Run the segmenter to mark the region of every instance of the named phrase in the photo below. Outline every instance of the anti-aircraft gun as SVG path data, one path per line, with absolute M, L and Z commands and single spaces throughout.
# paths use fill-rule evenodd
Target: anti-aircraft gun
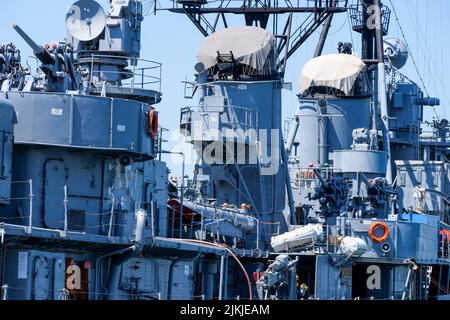
M 25 83 L 25 76 L 29 74 L 29 70 L 21 66 L 21 54 L 20 50 L 16 48 L 14 44 L 9 43 L 4 45 L 0 46 L 0 87 L 1 91 L 5 92 L 11 89 L 17 88 L 21 91 Z
M 261 277 L 258 279 L 256 284 L 259 298 L 261 300 L 281 300 L 286 299 L 295 300 L 297 296 L 297 286 L 296 271 L 298 260 L 298 258 L 292 261 L 288 255 L 283 254 L 276 257 L 276 258 L 269 266 L 267 270 L 263 272 Z
M 325 222 L 329 223 L 328 219 L 333 219 L 346 209 L 348 202 L 349 185 L 347 179 L 337 176 L 331 176 L 325 179 L 320 171 L 314 168 L 313 173 L 319 181 L 315 189 L 315 193 L 311 196 L 311 200 L 318 200 L 320 203 L 320 210 L 325 219 Z
M 73 50 L 70 44 L 63 42 L 58 43 L 54 42 L 44 47 L 37 44 L 17 25 L 13 23 L 13 28 L 24 40 L 31 48 L 34 54 L 41 64 L 39 73 L 29 81 L 27 83 L 23 90 L 28 91 L 66 92 L 72 90 L 77 90 L 79 86 L 78 85 L 80 80 L 73 64 Z
M 47 65 L 53 65 L 55 64 L 55 60 L 54 58 L 44 47 L 40 46 L 33 41 L 18 25 L 14 24 L 13 23 L 13 28 L 24 40 L 32 49 L 34 54 L 39 60 L 42 64 Z

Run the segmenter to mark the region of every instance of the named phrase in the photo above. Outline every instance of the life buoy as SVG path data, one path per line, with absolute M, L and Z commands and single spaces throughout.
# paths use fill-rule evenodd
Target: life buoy
M 157 135 L 158 131 L 158 113 L 155 109 L 151 109 L 148 114 L 148 118 L 147 131 L 150 137 L 154 140 Z
M 370 237 L 374 242 L 381 243 L 386 241 L 389 235 L 389 229 L 386 223 L 382 222 L 377 222 L 373 224 L 372 224 L 369 230 L 369 235 Z M 382 228 L 383 230 L 384 231 L 382 236 L 379 236 L 375 235 L 375 230 L 379 228 Z

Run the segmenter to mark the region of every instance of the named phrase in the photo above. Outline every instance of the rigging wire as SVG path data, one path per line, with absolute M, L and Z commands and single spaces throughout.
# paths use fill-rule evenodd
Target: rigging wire
M 424 35 L 425 33 L 424 41 L 424 45 L 427 49 L 428 47 L 428 40 L 426 36 L 427 36 L 428 32 L 428 1 L 426 1 L 425 18 L 425 28 Z M 429 63 L 431 59 L 430 56 L 425 55 L 423 61 L 423 73 L 426 77 L 426 70 L 427 70 L 431 70 L 430 69 L 428 64 L 428 69 L 427 68 L 427 62 Z
M 417 36 L 417 52 L 419 52 L 419 49 L 422 49 L 422 57 L 424 57 L 424 68 L 423 72 L 426 76 L 430 78 L 433 83 L 435 91 L 439 93 L 439 89 L 437 83 L 439 82 L 437 76 L 440 70 L 437 69 L 437 59 L 434 54 L 435 52 L 431 50 L 429 46 L 429 42 L 428 31 L 424 32 L 422 28 L 418 28 L 418 14 L 416 14 L 415 18 L 412 22 L 413 27 L 415 32 Z M 413 15 L 413 10 L 408 2 L 406 2 L 406 6 L 409 12 L 411 18 Z M 426 21 L 425 25 L 428 26 L 428 12 L 426 15 Z M 428 75 L 426 72 L 426 63 L 428 59 Z M 432 71 L 431 65 L 432 59 L 434 62 L 434 68 Z M 446 92 L 442 94 L 448 99 Z M 421 42 L 425 45 L 420 46 Z M 428 27 L 425 28 L 428 30 Z M 421 39 L 419 40 L 420 35 Z
M 440 32 L 441 36 L 441 61 L 441 66 L 445 66 L 445 62 L 444 57 L 445 57 L 444 48 L 443 44 L 445 43 L 444 38 L 444 32 Z M 444 30 L 444 12 L 443 1 L 445 0 L 441 0 L 440 3 L 440 29 L 438 30 Z M 445 83 L 444 78 L 444 74 L 445 73 L 441 72 L 441 80 L 440 78 L 442 88 L 442 92 L 443 96 L 446 96 Z M 447 112 L 446 108 L 443 108 L 444 116 L 446 119 L 447 117 Z
M 415 59 L 410 49 L 409 44 L 407 40 L 402 26 L 400 22 L 399 17 L 396 10 L 392 0 L 389 0 L 393 12 L 400 31 L 403 39 L 407 48 L 410 53 L 411 59 L 413 63 L 416 72 L 422 85 L 424 90 L 427 95 L 428 97 L 429 95 L 428 90 L 425 84 L 422 76 L 420 72 Z M 439 121 L 440 118 L 438 114 L 435 107 L 433 106 L 432 108 L 436 117 Z
M 446 102 L 450 100 L 445 87 L 444 75 L 442 71 L 442 68 L 438 69 L 437 66 L 438 59 L 435 56 L 434 51 L 432 51 L 428 45 L 429 38 L 426 32 L 424 35 L 423 29 L 418 27 L 418 13 L 415 15 L 417 19 L 411 22 L 414 27 L 414 31 L 417 36 L 417 52 L 419 52 L 419 48 L 422 49 L 422 55 L 425 59 L 429 58 L 429 70 L 428 75 L 431 80 L 433 84 L 434 90 L 437 92 L 441 92 Z M 409 12 L 410 17 L 414 16 L 414 10 L 410 6 L 408 1 L 406 1 L 406 6 Z M 445 65 L 443 51 L 443 45 L 441 45 L 442 57 L 440 61 L 441 65 Z M 441 31 L 441 44 L 445 43 L 443 40 L 443 34 Z M 441 18 L 441 27 L 439 30 L 443 30 L 442 16 Z M 446 118 L 446 111 L 444 107 L 444 118 Z M 432 64 L 432 60 L 434 63 L 434 69 L 431 68 Z M 441 84 L 442 92 L 440 90 L 439 81 Z M 420 43 L 424 43 L 424 46 L 420 46 Z M 422 36 L 421 41 L 419 40 L 419 36 Z M 418 3 L 416 8 L 417 8 L 416 12 L 418 12 L 418 7 Z M 426 69 L 424 62 L 424 73 Z M 439 74 L 443 75 L 440 79 Z M 428 19 L 428 14 L 425 18 Z
M 238 258 L 229 248 L 224 245 L 220 245 L 218 244 L 200 240 L 188 239 L 172 239 L 174 240 L 187 242 L 201 244 L 217 247 L 228 252 L 237 263 L 243 272 L 244 276 L 245 276 L 248 288 L 249 296 L 249 300 L 252 300 L 253 298 L 252 286 L 251 283 L 250 278 L 245 268 Z

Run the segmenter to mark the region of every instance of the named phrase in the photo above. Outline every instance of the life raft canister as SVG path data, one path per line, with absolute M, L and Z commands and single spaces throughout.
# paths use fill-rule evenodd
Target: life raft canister
M 372 224 L 369 230 L 369 235 L 370 237 L 374 242 L 381 243 L 386 241 L 389 235 L 389 229 L 386 223 L 382 222 L 377 222 L 373 224 Z M 384 230 L 383 234 L 381 236 L 377 236 L 374 231 L 380 228 Z
M 157 135 L 158 131 L 158 113 L 153 107 L 150 111 L 149 109 L 148 115 L 147 132 L 152 139 L 155 139 Z

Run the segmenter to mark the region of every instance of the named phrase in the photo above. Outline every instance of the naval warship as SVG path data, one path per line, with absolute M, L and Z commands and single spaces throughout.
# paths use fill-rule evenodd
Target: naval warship
M 277 0 L 184 0 L 164 1 L 110 0 L 108 11 L 93 0 L 78 0 L 68 9 L 65 20 L 67 35 L 64 41 L 38 45 L 18 24 L 12 27 L 32 50 L 40 65 L 36 72 L 22 64 L 21 51 L 12 43 L 0 46 L 0 278 L 1 300 L 444 300 L 450 299 L 450 181 L 450 123 L 444 119 L 425 119 L 425 111 L 440 105 L 440 99 L 428 96 L 421 87 L 401 72 L 411 55 L 406 39 L 388 38 L 391 15 L 397 16 L 391 0 L 388 5 L 376 0 Z M 155 14 L 166 11 L 188 17 L 204 37 L 196 57 L 192 57 L 196 80 L 186 83 L 186 101 L 196 101 L 180 108 L 179 129 L 197 157 L 192 175 L 186 175 L 183 162 L 181 179 L 169 179 L 171 168 L 161 160 L 161 154 L 175 154 L 184 158 L 186 154 L 165 149 L 161 124 L 170 120 L 158 118 L 157 104 L 163 103 L 161 90 L 162 64 L 141 58 L 141 38 L 147 33 L 142 23 L 150 6 Z M 339 42 L 337 53 L 323 54 L 333 17 L 348 13 L 354 32 L 361 34 L 361 52 L 354 52 L 351 42 Z M 302 67 L 297 90 L 284 81 L 289 59 L 317 31 L 321 34 L 313 58 Z M 296 112 L 286 120 L 282 113 L 282 91 L 288 89 L 299 98 Z M 229 15 L 245 18 L 243 26 L 230 26 Z M 426 124 L 433 130 L 430 136 L 423 129 Z

